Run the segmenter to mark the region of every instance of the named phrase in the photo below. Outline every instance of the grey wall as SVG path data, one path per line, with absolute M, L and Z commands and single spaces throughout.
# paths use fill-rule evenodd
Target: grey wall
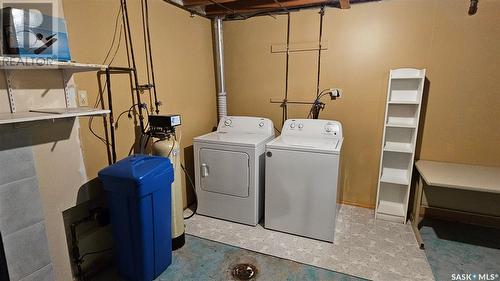
M 31 143 L 30 130 L 6 125 L 1 125 L 0 132 L 0 230 L 5 258 L 10 281 L 27 280 L 45 281 L 54 280 L 53 270 L 49 252 L 48 243 L 45 228 L 45 223 Z

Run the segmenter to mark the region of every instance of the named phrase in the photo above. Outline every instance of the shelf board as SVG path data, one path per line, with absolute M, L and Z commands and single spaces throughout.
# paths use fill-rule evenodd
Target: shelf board
M 406 143 L 390 142 L 386 142 L 385 146 L 384 147 L 384 151 L 398 152 L 405 153 L 413 153 L 412 146 L 410 143 Z
M 394 75 L 394 73 L 391 77 L 391 79 L 415 79 L 420 80 L 425 78 L 425 76 L 421 75 L 408 76 L 404 75 Z
M 385 124 L 387 125 L 385 126 L 389 127 L 393 127 L 408 128 L 416 128 L 416 124 L 404 123 L 389 122 Z
M 59 69 L 68 70 L 72 72 L 81 72 L 103 70 L 107 69 L 109 67 L 107 65 L 93 64 L 81 63 L 73 62 L 59 61 L 51 59 L 41 59 L 21 57 L 8 57 L 0 56 L 0 69 L 17 70 L 42 69 Z
M 420 103 L 417 101 L 405 101 L 399 100 L 399 101 L 397 100 L 393 101 L 391 100 L 387 103 L 392 104 L 404 104 L 413 105 L 417 105 Z
M 383 182 L 396 184 L 405 185 L 409 185 L 408 172 L 407 170 L 393 169 L 387 168 L 383 168 L 382 175 L 380 181 Z
M 387 201 L 380 199 L 378 205 L 377 213 L 379 213 L 391 215 L 401 217 L 405 217 L 405 211 L 404 204 L 401 202 L 397 202 Z
M 77 117 L 82 116 L 87 116 L 104 115 L 110 113 L 110 110 L 94 109 L 85 107 L 80 109 L 78 108 L 70 108 L 68 111 L 59 113 L 52 113 L 30 112 L 8 113 L 0 113 L 0 125 L 35 121 L 56 119 L 65 118 Z M 60 111 L 60 109 L 55 109 L 52 111 Z M 44 110 L 50 111 L 53 109 L 45 109 Z

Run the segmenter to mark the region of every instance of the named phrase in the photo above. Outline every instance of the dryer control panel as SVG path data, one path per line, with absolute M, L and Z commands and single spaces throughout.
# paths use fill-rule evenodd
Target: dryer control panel
M 294 136 L 313 137 L 339 138 L 343 137 L 341 122 L 330 120 L 314 119 L 289 119 L 285 121 L 282 130 L 282 135 Z
M 274 136 L 274 127 L 273 123 L 270 119 L 258 117 L 234 116 L 226 116 L 220 120 L 218 125 L 217 132 L 228 133 L 228 132 L 235 133 L 252 133 L 265 135 L 270 136 Z

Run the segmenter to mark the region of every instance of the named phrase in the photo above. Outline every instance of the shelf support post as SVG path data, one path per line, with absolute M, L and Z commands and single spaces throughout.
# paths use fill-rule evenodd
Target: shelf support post
M 76 101 L 76 97 L 75 88 L 73 84 L 74 83 L 70 83 L 72 76 L 73 73 L 69 70 L 63 69 L 62 71 L 63 79 L 65 102 L 67 108 L 74 107 L 76 107 L 76 104 L 74 104 Z
M 14 97 L 12 81 L 12 74 L 10 70 L 6 69 L 4 69 L 4 72 L 6 80 L 7 88 L 7 92 L 9 100 L 9 104 L 11 113 L 15 113 L 16 111 L 15 101 Z

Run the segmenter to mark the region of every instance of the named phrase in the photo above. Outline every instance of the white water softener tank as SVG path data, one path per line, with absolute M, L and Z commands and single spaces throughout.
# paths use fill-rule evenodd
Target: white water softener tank
M 150 116 L 150 124 L 153 128 L 153 134 L 152 154 L 169 158 L 174 168 L 174 180 L 171 187 L 172 209 L 172 251 L 181 248 L 185 242 L 185 230 L 183 212 L 183 204 L 181 175 L 180 152 L 180 144 L 181 138 L 177 136 L 174 127 L 180 125 L 180 116 L 176 115 L 172 116 L 161 116 L 155 115 L 155 117 Z M 173 121 L 178 119 L 178 121 Z

